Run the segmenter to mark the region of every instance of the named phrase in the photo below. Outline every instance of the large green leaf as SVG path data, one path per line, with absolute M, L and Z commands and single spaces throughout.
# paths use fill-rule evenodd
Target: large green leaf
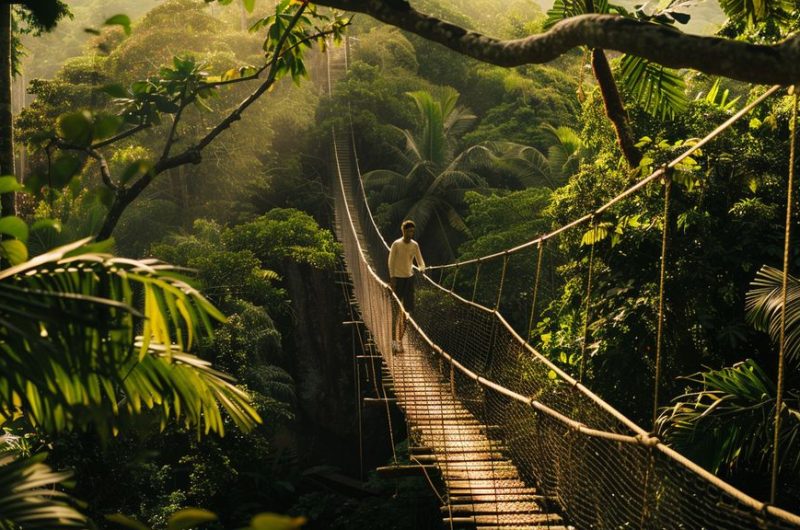
M 196 508 L 185 508 L 175 513 L 169 517 L 167 524 L 167 530 L 188 530 L 203 524 L 217 520 L 218 518 L 214 513 L 207 510 Z
M 547 30 L 560 21 L 572 17 L 589 13 L 594 13 L 605 14 L 613 11 L 618 12 L 619 8 L 608 3 L 608 0 L 595 0 L 592 4 L 592 11 L 587 10 L 587 4 L 586 0 L 555 0 L 551 8 L 547 12 L 547 17 L 544 22 L 543 29 Z
M 67 503 L 69 496 L 55 488 L 71 477 L 70 473 L 54 471 L 43 462 L 46 454 L 39 454 L 27 459 L 17 458 L 10 454 L 0 455 L 0 528 L 85 528 L 87 522 L 85 517 Z M 0 437 L 0 444 L 5 445 L 5 441 Z
M 91 113 L 87 111 L 79 111 L 64 114 L 58 117 L 56 124 L 58 134 L 66 141 L 71 144 L 82 147 L 87 145 L 92 141 L 93 127 L 93 121 Z
M 216 372 L 206 363 L 186 353 L 198 336 L 210 333 L 212 319 L 223 320 L 223 316 L 172 267 L 154 260 L 132 260 L 86 251 L 84 239 L 0 272 L 0 418 L 21 414 L 31 423 L 53 432 L 94 423 L 101 429 L 113 429 L 129 416 L 150 408 L 159 411 L 165 422 L 170 417 L 214 432 L 225 432 L 220 410 L 224 408 L 240 428 L 249 429 L 259 420 L 246 395 L 223 374 Z
M 769 266 L 764 265 L 757 273 L 746 296 L 746 317 L 753 326 L 760 330 L 768 332 L 775 343 L 779 343 L 781 326 L 781 314 L 783 305 L 782 294 L 782 281 L 783 271 Z M 790 361 L 794 363 L 800 362 L 800 280 L 790 275 L 788 281 L 786 313 L 785 354 Z
M 0 194 L 12 192 L 17 191 L 24 189 L 24 186 L 21 185 L 14 176 L 2 176 L 0 179 Z
M 131 20 L 127 15 L 123 14 L 117 14 L 107 19 L 104 23 L 104 25 L 109 26 L 121 26 L 126 35 L 131 35 Z
M 21 218 L 14 216 L 6 216 L 1 218 L 0 219 L 0 234 L 3 234 L 11 236 L 24 242 L 28 239 L 29 230 L 27 225 Z
M 623 87 L 634 96 L 639 103 L 650 114 L 662 118 L 672 118 L 677 114 L 684 111 L 688 105 L 685 83 L 682 77 L 675 71 L 642 58 L 625 54 L 621 59 L 619 67 L 619 74 Z
M 9 240 L 0 241 L 0 256 L 13 265 L 16 265 L 24 262 L 28 256 L 28 250 L 25 244 L 22 241 L 13 239 Z
M 251 521 L 249 526 L 242 530 L 299 530 L 308 520 L 304 517 L 293 517 L 270 513 L 263 513 L 255 516 Z
M 669 443 L 703 465 L 715 471 L 723 466 L 732 467 L 741 463 L 766 467 L 772 448 L 772 430 L 775 407 L 775 386 L 755 361 L 748 360 L 730 367 L 698 373 L 687 378 L 698 389 L 676 398 L 675 405 L 664 410 L 659 420 L 659 431 Z M 797 413 L 797 396 L 784 402 L 785 410 L 794 412 L 786 415 L 783 423 L 780 442 L 784 465 L 793 470 L 797 470 L 800 463 L 800 454 L 797 435 L 800 430 Z
M 719 4 L 726 16 L 736 22 L 743 22 L 751 26 L 769 19 L 782 24 L 792 23 L 790 14 L 797 9 L 792 0 L 720 0 Z

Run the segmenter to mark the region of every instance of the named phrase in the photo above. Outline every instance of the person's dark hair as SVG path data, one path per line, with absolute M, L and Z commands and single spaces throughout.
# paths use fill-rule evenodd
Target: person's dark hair
M 410 220 L 406 220 L 402 222 L 401 229 L 405 229 L 409 227 L 415 227 L 415 225 L 414 221 Z

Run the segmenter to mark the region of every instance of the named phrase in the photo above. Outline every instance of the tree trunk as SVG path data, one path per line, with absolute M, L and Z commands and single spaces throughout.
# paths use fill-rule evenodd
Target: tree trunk
M 592 69 L 601 91 L 606 114 L 613 125 L 621 151 L 628 165 L 632 169 L 637 168 L 643 156 L 636 146 L 633 131 L 631 126 L 609 64 L 603 49 L 594 48 L 592 52 Z
M 11 5 L 7 3 L 0 3 L 0 175 L 15 175 L 14 158 L 13 120 L 12 105 L 12 40 Z M 13 192 L 0 195 L 0 212 L 4 216 L 15 214 L 15 196 Z
M 116 226 L 125 210 L 139 193 L 133 194 L 128 191 L 123 192 L 117 192 L 96 238 L 97 241 L 102 241 L 108 239 L 112 234 Z

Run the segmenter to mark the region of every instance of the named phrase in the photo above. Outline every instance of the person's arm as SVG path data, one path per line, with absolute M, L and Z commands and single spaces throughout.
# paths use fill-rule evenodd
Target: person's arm
M 419 244 L 416 244 L 415 249 L 415 259 L 417 263 L 417 265 L 420 271 L 424 273 L 426 268 L 426 266 L 421 254 Z
M 396 289 L 395 287 L 396 283 L 395 278 L 392 273 L 395 268 L 395 263 L 397 259 L 396 243 L 393 243 L 390 248 L 388 259 L 388 263 L 389 283 L 390 287 L 394 292 Z

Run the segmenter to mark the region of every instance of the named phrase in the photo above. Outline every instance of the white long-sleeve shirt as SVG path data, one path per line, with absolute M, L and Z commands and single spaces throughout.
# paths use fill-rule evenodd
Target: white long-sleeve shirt
M 412 260 L 416 259 L 417 266 L 424 269 L 425 265 L 418 243 L 412 239 L 407 244 L 401 237 L 392 243 L 389 254 L 388 261 L 389 277 L 400 278 L 407 278 L 413 276 L 412 265 Z

